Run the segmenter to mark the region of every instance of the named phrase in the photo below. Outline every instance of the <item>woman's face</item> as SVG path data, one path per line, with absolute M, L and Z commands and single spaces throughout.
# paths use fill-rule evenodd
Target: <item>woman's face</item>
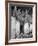
M 23 9 L 22 12 L 23 13 L 24 13 Z
M 19 13 L 21 9 L 18 9 L 18 11 Z

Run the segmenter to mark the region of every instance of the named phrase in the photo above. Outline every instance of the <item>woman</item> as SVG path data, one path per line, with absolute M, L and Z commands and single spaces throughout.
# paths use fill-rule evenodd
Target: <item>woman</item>
M 26 9 L 25 15 L 25 19 L 24 30 L 24 34 L 28 34 L 31 30 L 32 32 L 32 26 L 31 22 L 32 24 L 32 19 L 31 15 L 29 15 L 27 10 Z

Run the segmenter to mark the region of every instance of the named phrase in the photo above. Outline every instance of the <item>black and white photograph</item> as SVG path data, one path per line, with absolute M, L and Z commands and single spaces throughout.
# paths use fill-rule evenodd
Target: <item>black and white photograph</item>
M 32 9 L 33 11 L 32 7 L 25 7 L 21 6 L 23 7 L 17 6 L 11 6 L 11 39 L 22 38 L 32 38 L 33 37 L 32 30 L 32 11 L 33 13 Z
M 20 2 L 22 3 L 18 2 L 14 3 L 16 2 L 9 2 L 7 8 L 8 6 L 8 43 L 13 43 L 13 42 L 17 43 L 22 42 L 30 42 L 28 41 L 32 42 L 30 41 L 36 41 L 36 14 L 37 16 L 36 11 L 36 3 L 31 4 L 33 3 L 27 3 L 29 2 L 25 3 Z

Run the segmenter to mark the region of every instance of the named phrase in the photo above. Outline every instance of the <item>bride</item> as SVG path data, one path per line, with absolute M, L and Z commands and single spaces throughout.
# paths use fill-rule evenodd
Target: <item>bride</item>
M 32 32 L 32 19 L 31 15 L 29 15 L 27 10 L 26 9 L 25 16 L 26 16 L 25 19 L 24 30 L 24 34 L 28 34 L 26 33 Z

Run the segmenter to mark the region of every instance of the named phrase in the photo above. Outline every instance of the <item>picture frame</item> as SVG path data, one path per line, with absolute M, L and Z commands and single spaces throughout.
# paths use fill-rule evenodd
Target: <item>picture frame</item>
M 37 42 L 37 3 L 36 2 L 8 1 L 5 2 L 5 8 L 6 8 L 6 32 L 5 32 L 5 45 L 9 45 L 9 44 L 23 44 L 23 43 L 34 43 Z M 30 35 L 27 32 L 29 32 L 29 31 L 26 31 L 26 28 L 25 28 L 26 26 L 25 27 L 23 26 L 24 24 L 23 23 L 25 23 L 26 24 L 28 22 L 32 24 L 32 31 Z M 29 15 L 31 15 L 31 19 L 28 19 L 28 21 L 27 20 L 25 20 L 25 17 L 28 14 L 29 17 L 28 18 L 30 17 Z M 17 24 L 17 26 L 15 26 L 15 24 L 14 24 L 15 22 L 18 22 L 18 19 L 20 21 L 20 24 Z M 13 20 L 12 15 L 14 18 L 17 18 L 15 20 Z M 25 16 L 22 16 L 22 13 L 24 13 Z M 16 32 L 13 31 L 13 28 L 15 28 L 15 30 Z M 28 30 L 31 29 L 28 27 L 28 24 L 27 24 L 27 27 L 29 28 Z M 13 16 L 13 12 L 15 16 Z M 18 27 L 18 25 L 22 25 Z M 16 30 L 20 30 L 20 32 Z M 18 13 L 18 16 L 17 16 L 17 13 Z M 19 14 L 21 14 L 20 17 Z M 26 35 L 26 32 L 28 35 Z M 18 11 L 20 11 L 19 13 Z M 22 27 L 23 29 L 21 29 Z M 14 36 L 14 34 L 16 35 Z M 22 22 L 25 21 L 25 22 Z M 16 10 L 16 9 L 18 9 Z M 14 23 L 13 22 L 14 21 Z M 31 21 L 33 21 L 31 22 Z M 18 34 L 20 34 L 18 35 Z M 30 36 L 30 35 L 32 35 Z M 20 36 L 18 37 L 18 36 Z M 16 12 L 17 12 L 17 13 Z M 19 17 L 18 16 L 19 16 Z M 22 17 L 22 18 L 21 18 Z M 27 18 L 27 17 L 26 18 Z M 20 18 L 20 19 L 19 18 Z M 23 20 L 22 20 L 23 19 Z M 16 21 L 15 21 L 16 20 Z M 12 23 L 13 23 L 13 24 Z M 16 27 L 17 27 L 17 28 Z M 24 28 L 23 27 L 24 27 Z M 12 32 L 13 31 L 13 32 Z M 25 31 L 25 32 L 24 31 Z M 14 33 L 14 34 L 13 34 Z M 16 33 L 16 34 L 15 33 Z M 29 36 L 28 35 L 29 35 Z M 28 36 L 28 37 L 27 37 Z M 11 39 L 11 40 L 10 40 Z

